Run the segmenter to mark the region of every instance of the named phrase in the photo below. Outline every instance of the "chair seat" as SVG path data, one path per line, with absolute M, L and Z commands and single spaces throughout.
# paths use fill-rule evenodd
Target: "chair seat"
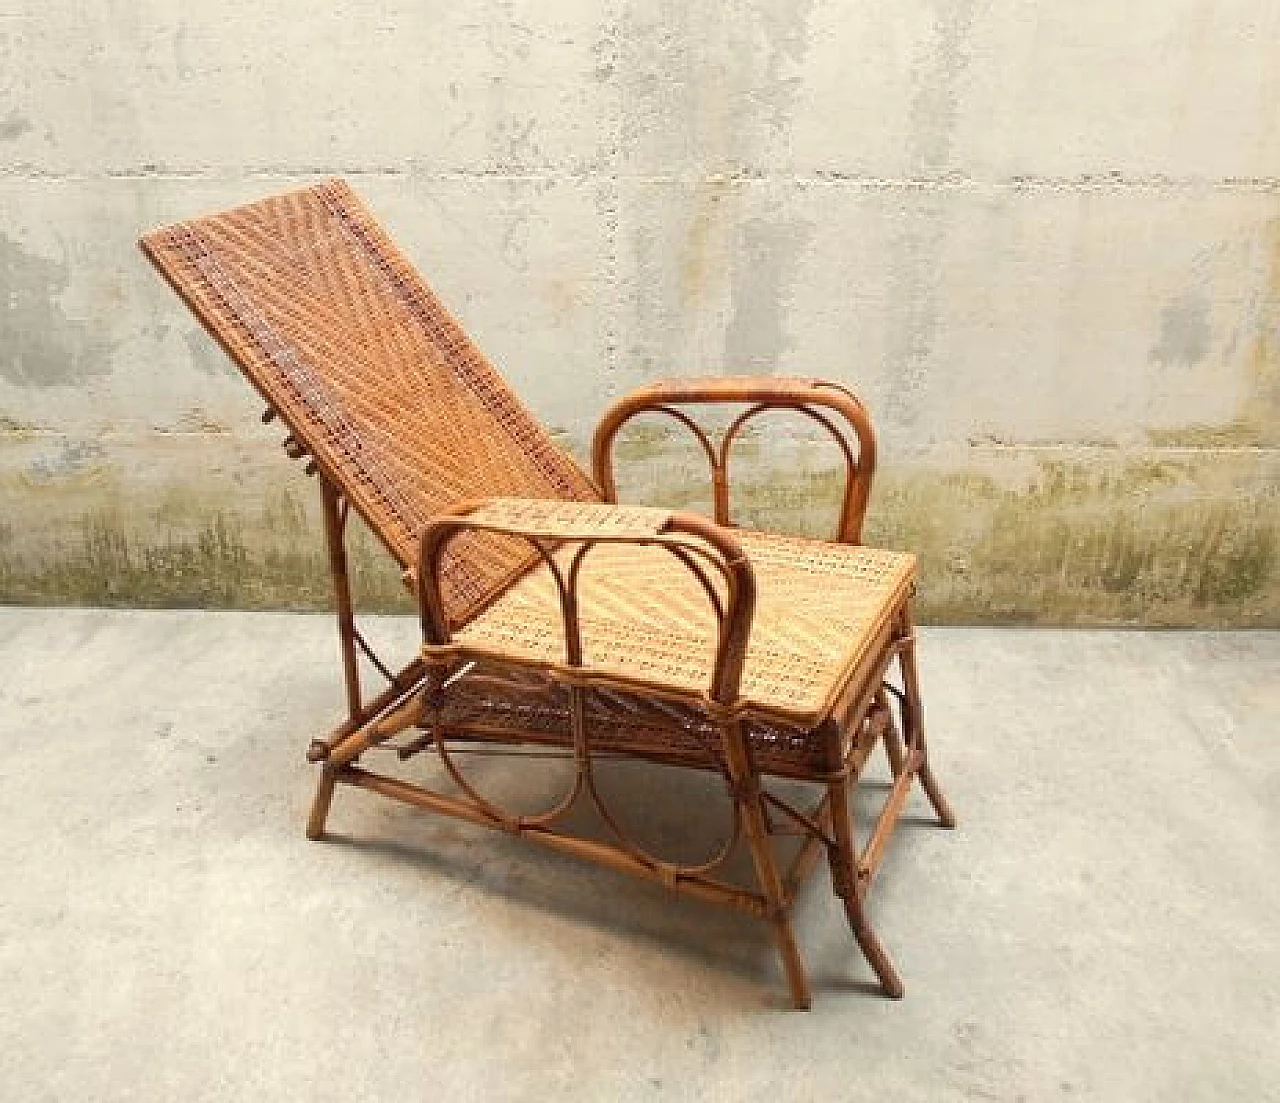
M 883 637 L 886 626 L 908 595 L 916 572 L 914 555 L 781 535 L 735 530 L 734 534 L 752 564 L 758 595 L 739 696 L 748 711 L 761 719 L 810 729 L 826 721 L 845 687 Z M 718 622 L 706 592 L 683 563 L 664 549 L 626 544 L 598 544 L 586 557 L 578 584 L 584 666 L 625 686 L 685 701 L 700 701 L 711 680 Z M 556 670 L 566 669 L 559 596 L 550 568 L 541 564 L 522 577 L 488 608 L 453 634 L 465 653 Z M 566 573 L 569 548 L 560 551 Z

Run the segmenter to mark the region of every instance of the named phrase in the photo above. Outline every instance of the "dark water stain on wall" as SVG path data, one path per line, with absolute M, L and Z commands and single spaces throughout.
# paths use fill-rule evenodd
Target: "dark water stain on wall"
M 11 111 L 0 123 L 0 141 L 9 142 L 14 141 L 32 129 L 33 125 L 30 121 L 15 111 Z
M 799 71 L 810 43 L 809 21 L 817 0 L 712 0 L 698 4 L 661 0 L 655 3 L 625 4 L 619 26 L 620 45 L 615 75 L 621 94 L 620 144 L 624 151 L 640 154 L 647 168 L 670 173 L 694 165 L 711 172 L 761 174 L 777 161 L 776 143 L 787 143 L 802 78 Z
M 949 164 L 959 108 L 960 82 L 969 66 L 970 58 L 969 40 L 975 15 L 976 0 L 944 0 L 934 4 L 934 34 L 929 55 L 919 57 L 915 72 L 915 88 L 911 105 L 911 129 L 906 138 L 912 172 L 927 176 L 945 172 Z
M 1280 218 L 1267 222 L 1259 236 L 1258 247 L 1264 251 L 1261 280 L 1245 308 L 1240 333 L 1244 355 L 1238 366 L 1243 376 L 1240 388 L 1243 396 L 1235 418 L 1220 424 L 1194 424 L 1150 429 L 1147 433 L 1152 444 L 1169 447 L 1212 448 L 1274 448 L 1280 446 Z
M 784 133 L 795 115 L 795 104 L 800 78 L 794 74 L 808 53 L 810 37 L 809 22 L 817 0 L 786 0 L 781 3 L 759 2 L 752 5 L 753 20 L 765 44 L 762 79 L 754 80 L 751 93 L 753 102 L 763 108 L 767 123 L 779 134 Z
M 796 265 L 814 235 L 814 227 L 804 220 L 785 217 L 776 211 L 769 217 L 749 219 L 742 227 L 732 267 L 731 297 L 733 312 L 726 330 L 724 344 L 724 364 L 729 371 L 769 372 L 777 369 L 789 342 L 785 327 L 788 292 Z
M 935 190 L 922 192 L 913 203 L 904 205 L 890 235 L 891 299 L 895 304 L 887 341 L 885 371 L 896 383 L 885 399 L 885 417 L 897 426 L 910 429 L 918 423 L 921 409 L 929 408 L 924 396 L 929 386 L 928 370 L 938 334 L 943 260 L 954 203 Z M 970 62 L 969 40 L 975 15 L 975 0 L 933 4 L 934 32 L 929 51 L 916 59 L 909 131 L 905 136 L 908 173 L 926 180 L 944 176 L 950 168 L 963 79 Z
M 0 234 L 0 375 L 19 386 L 51 387 L 70 384 L 86 377 L 106 374 L 110 369 L 110 355 L 114 346 L 102 336 L 99 325 L 67 317 L 58 300 L 70 283 L 69 265 L 25 252 L 18 243 Z
M 1212 341 L 1212 329 L 1210 321 L 1210 303 L 1204 295 L 1196 292 L 1187 292 L 1176 297 L 1166 304 L 1162 313 L 1159 335 L 1150 352 L 1150 360 L 1167 367 L 1187 367 L 1201 362 L 1209 353 Z

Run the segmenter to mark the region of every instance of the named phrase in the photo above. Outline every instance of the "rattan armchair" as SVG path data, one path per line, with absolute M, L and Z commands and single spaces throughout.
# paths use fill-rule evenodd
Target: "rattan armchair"
M 874 434 L 865 407 L 844 388 L 817 380 L 747 377 L 664 381 L 635 392 L 607 411 L 593 439 L 593 478 L 588 478 L 532 418 L 342 181 L 332 181 L 147 234 L 144 251 L 244 372 L 288 432 L 284 447 L 319 479 L 349 709 L 346 720 L 306 752 L 321 774 L 306 833 L 322 839 L 336 786 L 348 785 L 544 844 L 754 915 L 773 926 L 795 1007 L 808 1007 L 812 996 L 790 922 L 796 896 L 824 854 L 855 938 L 889 996 L 901 996 L 903 984 L 867 920 L 865 898 L 916 779 L 945 827 L 955 822 L 928 763 L 909 606 L 917 567 L 912 555 L 864 548 L 859 541 L 875 464 Z M 846 484 L 835 539 L 827 542 L 731 527 L 730 449 L 747 422 L 779 409 L 799 412 L 831 434 L 845 458 Z M 712 772 L 722 778 L 734 819 L 725 844 L 703 863 L 681 863 L 653 854 L 628 835 L 596 784 L 596 761 L 607 754 Z M 669 417 L 692 433 L 709 462 L 715 518 L 618 503 L 612 452 L 620 430 L 640 414 Z M 359 513 L 397 561 L 421 608 L 422 652 L 397 673 L 389 670 L 355 626 L 344 537 L 350 509 Z M 573 781 L 552 806 L 533 814 L 514 814 L 473 785 L 456 752 L 500 747 L 560 753 L 574 764 Z M 883 744 L 893 777 L 881 812 L 862 846 L 855 845 L 849 794 L 876 745 Z M 446 793 L 365 766 L 361 757 L 374 748 L 395 748 L 401 761 L 433 751 L 456 790 Z M 606 828 L 604 839 L 568 832 L 565 818 L 583 803 L 596 808 Z M 742 408 L 717 440 L 696 419 L 707 404 Z M 772 777 L 808 782 L 819 799 L 803 808 L 768 785 Z M 755 883 L 728 881 L 721 868 L 745 844 Z M 361 687 L 361 656 L 387 679 L 386 687 L 367 701 Z M 784 867 L 771 840 L 798 833 L 804 842 Z

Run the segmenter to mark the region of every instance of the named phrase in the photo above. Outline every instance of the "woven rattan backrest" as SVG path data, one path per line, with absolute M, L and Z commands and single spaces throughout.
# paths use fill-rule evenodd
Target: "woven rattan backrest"
M 345 183 L 335 180 L 152 232 L 141 242 L 148 255 L 293 432 L 406 569 L 416 563 L 418 535 L 431 517 L 461 500 L 492 496 L 590 500 L 599 497 L 591 483 L 522 405 Z M 480 606 L 528 564 L 523 550 L 485 535 L 460 539 L 444 568 L 444 596 L 451 613 L 461 617 Z

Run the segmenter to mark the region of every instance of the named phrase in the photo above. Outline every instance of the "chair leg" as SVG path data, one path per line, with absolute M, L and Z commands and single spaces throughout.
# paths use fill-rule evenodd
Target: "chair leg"
M 755 791 L 738 799 L 758 882 L 765 895 L 771 914 L 771 923 L 788 982 L 793 1005 L 797 1010 L 808 1010 L 811 1004 L 812 995 L 804 964 L 794 934 L 791 918 L 785 907 L 781 880 L 765 826 L 763 808 L 759 793 Z
M 798 1010 L 810 1010 L 812 999 L 811 990 L 804 964 L 794 934 L 792 922 L 789 914 L 783 914 L 773 921 L 775 937 L 783 963 L 794 1008 Z
M 867 919 L 859 892 L 858 875 L 858 857 L 853 844 L 851 813 L 846 781 L 832 781 L 829 786 L 832 826 L 837 846 L 828 851 L 834 890 L 843 902 L 850 927 L 858 946 L 875 973 L 886 995 L 896 1000 L 904 995 L 904 986 L 889 956 Z
M 850 892 L 844 896 L 843 901 L 847 917 L 857 944 L 876 974 L 886 995 L 893 999 L 901 999 L 905 992 L 903 983 L 891 959 L 867 920 L 861 901 L 856 892 Z
M 325 825 L 330 808 L 336 782 L 336 770 L 327 765 L 322 768 L 320 778 L 309 815 L 306 831 L 306 836 L 309 840 L 316 841 L 323 839 L 325 832 Z
M 957 822 L 954 813 L 947 799 L 933 773 L 929 764 L 926 760 L 921 762 L 917 774 L 928 798 L 942 826 L 947 829 L 955 829 Z
M 955 829 L 956 818 L 928 762 L 923 720 L 923 706 L 920 692 L 914 640 L 912 638 L 899 654 L 899 664 L 903 680 L 903 718 L 907 749 L 917 760 L 916 773 L 942 826 L 948 829 Z
M 892 712 L 887 703 L 884 692 L 880 691 L 877 695 L 877 699 L 881 702 L 888 711 L 888 720 L 882 738 L 887 761 L 889 765 L 892 777 L 896 779 L 902 773 L 905 763 L 905 750 L 902 739 Z
M 808 1010 L 812 1000 L 811 989 L 794 933 L 791 917 L 786 906 L 782 881 L 769 839 L 759 781 L 748 756 L 741 721 L 735 720 L 724 725 L 722 736 L 733 794 L 745 830 L 758 884 L 765 897 L 768 914 L 785 970 L 794 1007 L 799 1010 Z

